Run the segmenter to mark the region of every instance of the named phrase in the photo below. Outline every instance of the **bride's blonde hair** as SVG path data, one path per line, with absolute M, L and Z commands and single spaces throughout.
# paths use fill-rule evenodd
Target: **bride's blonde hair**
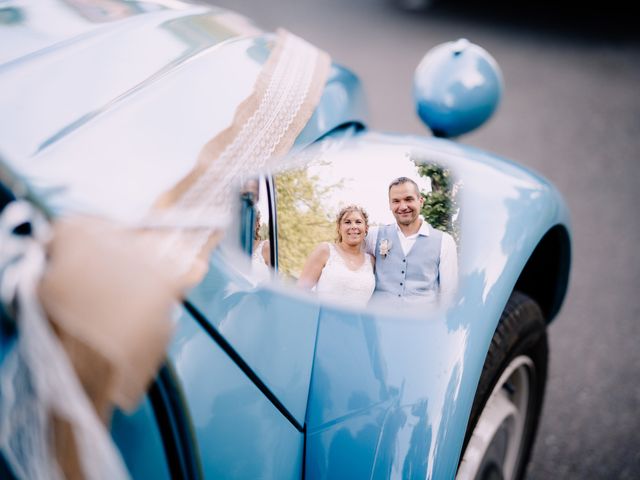
M 336 217 L 336 243 L 340 243 L 342 241 L 342 237 L 340 233 L 340 226 L 341 222 L 345 215 L 352 212 L 358 212 L 362 217 L 364 221 L 365 225 L 365 235 L 367 234 L 369 225 L 368 220 L 368 215 L 363 207 L 353 204 L 344 207 L 339 211 Z

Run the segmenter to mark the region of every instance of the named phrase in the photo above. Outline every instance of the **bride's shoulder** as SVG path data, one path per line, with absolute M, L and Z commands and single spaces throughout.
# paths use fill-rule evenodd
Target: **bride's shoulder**
M 313 251 L 311 255 L 317 258 L 321 259 L 325 261 L 329 258 L 331 251 L 332 245 L 328 242 L 322 242 L 317 244 Z

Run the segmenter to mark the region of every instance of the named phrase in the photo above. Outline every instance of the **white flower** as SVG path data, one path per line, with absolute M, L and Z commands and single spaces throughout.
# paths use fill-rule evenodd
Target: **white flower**
M 380 255 L 386 258 L 387 255 L 391 248 L 392 244 L 389 240 L 385 239 L 382 239 L 379 246 L 379 251 Z

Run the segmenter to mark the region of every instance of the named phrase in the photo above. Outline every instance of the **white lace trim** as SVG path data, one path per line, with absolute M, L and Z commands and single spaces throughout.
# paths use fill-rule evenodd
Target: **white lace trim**
M 266 167 L 299 113 L 308 96 L 317 64 L 322 53 L 316 48 L 294 35 L 285 34 L 280 57 L 269 80 L 268 85 L 257 109 L 242 126 L 238 134 L 224 149 L 217 158 L 211 160 L 204 171 L 173 205 L 163 211 L 151 213 L 143 223 L 146 228 L 180 227 L 165 236 L 160 246 L 161 251 L 168 256 L 177 251 L 184 268 L 188 269 L 193 259 L 201 251 L 213 232 L 226 226 L 229 221 L 232 204 L 230 200 L 235 182 L 244 175 L 255 173 Z M 188 231 L 187 238 L 183 234 L 185 227 Z M 182 246 L 176 250 L 176 245 Z

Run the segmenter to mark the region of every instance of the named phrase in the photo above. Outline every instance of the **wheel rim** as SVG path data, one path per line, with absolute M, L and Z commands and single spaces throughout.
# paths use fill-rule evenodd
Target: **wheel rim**
M 503 372 L 495 386 L 481 414 L 470 438 L 458 471 L 456 480 L 512 480 L 515 474 L 521 448 L 529 404 L 532 374 L 534 367 L 532 360 L 524 355 L 514 358 Z

